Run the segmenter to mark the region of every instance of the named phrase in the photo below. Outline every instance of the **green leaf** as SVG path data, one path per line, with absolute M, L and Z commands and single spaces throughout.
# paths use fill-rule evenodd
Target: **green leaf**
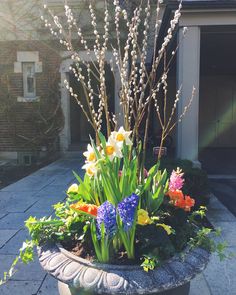
M 146 182 L 143 189 L 145 191 L 149 189 L 151 185 L 152 181 L 158 170 L 160 165 L 159 161 L 157 164 L 156 164 L 152 167 L 151 168 L 148 173 L 148 178 L 147 176 Z
M 155 193 L 152 195 L 152 199 L 155 200 L 154 207 L 155 205 L 154 211 L 158 210 L 161 205 L 162 204 L 164 199 L 165 191 L 167 176 L 167 172 L 165 169 L 163 173 L 162 173 L 157 186 Z
M 84 199 L 89 202 L 91 201 L 91 195 L 89 189 L 89 187 L 87 187 L 86 182 L 84 182 L 78 174 L 74 171 L 73 172 L 73 173 L 75 177 L 78 181 L 80 183 L 78 191 L 78 194 Z

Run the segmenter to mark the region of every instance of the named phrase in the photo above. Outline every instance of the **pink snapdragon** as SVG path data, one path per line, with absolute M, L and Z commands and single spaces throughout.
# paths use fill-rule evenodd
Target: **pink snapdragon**
M 170 178 L 169 185 L 169 191 L 172 191 L 181 190 L 183 186 L 184 182 L 183 175 L 185 174 L 181 172 L 183 171 L 178 167 L 177 168 L 177 169 L 172 171 Z

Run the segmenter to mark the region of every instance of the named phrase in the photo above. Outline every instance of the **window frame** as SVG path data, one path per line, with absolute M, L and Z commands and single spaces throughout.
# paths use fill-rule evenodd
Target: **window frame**
M 36 67 L 35 62 L 22 62 L 22 66 L 23 80 L 23 94 L 24 98 L 36 98 Z M 28 80 L 27 82 L 28 75 L 27 68 L 30 64 L 31 65 L 33 70 L 33 92 L 29 92 L 28 89 L 29 89 Z

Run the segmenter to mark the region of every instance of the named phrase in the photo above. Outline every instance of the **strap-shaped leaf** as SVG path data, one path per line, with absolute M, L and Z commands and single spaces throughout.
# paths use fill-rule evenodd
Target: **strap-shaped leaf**
M 155 192 L 152 196 L 153 199 L 156 200 L 155 203 L 155 211 L 158 210 L 162 203 L 164 199 L 166 183 L 167 177 L 167 173 L 166 168 L 163 173 L 162 173 L 158 183 L 157 188 Z
M 151 168 L 148 173 L 148 178 L 147 176 L 146 182 L 144 186 L 144 190 L 143 188 L 144 191 L 150 188 L 150 186 L 154 176 L 155 176 L 158 171 L 160 164 L 159 162 L 152 167 Z
M 91 201 L 91 196 L 90 192 L 88 188 L 84 182 L 78 174 L 74 171 L 73 172 L 73 173 L 75 177 L 80 184 L 80 186 L 82 190 L 81 192 L 80 190 L 80 194 L 84 194 L 83 195 L 82 197 L 88 201 Z

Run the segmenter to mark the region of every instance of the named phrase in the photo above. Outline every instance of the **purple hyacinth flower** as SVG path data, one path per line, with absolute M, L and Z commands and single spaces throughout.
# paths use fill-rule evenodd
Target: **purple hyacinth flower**
M 105 232 L 105 233 L 108 237 L 112 237 L 115 233 L 117 229 L 116 216 L 116 211 L 115 206 L 113 206 L 109 201 L 105 201 L 101 206 L 99 206 L 97 213 L 97 222 L 98 238 L 101 238 L 101 225 L 104 224 Z
M 181 190 L 183 186 L 184 182 L 182 170 L 178 167 L 177 169 L 172 171 L 170 178 L 169 185 L 169 189 L 170 191 Z
M 139 201 L 139 196 L 133 193 L 132 195 L 126 198 L 121 202 L 118 204 L 117 208 L 118 212 L 123 224 L 125 232 L 126 231 L 128 231 L 132 226 L 134 221 L 136 209 L 138 205 Z

